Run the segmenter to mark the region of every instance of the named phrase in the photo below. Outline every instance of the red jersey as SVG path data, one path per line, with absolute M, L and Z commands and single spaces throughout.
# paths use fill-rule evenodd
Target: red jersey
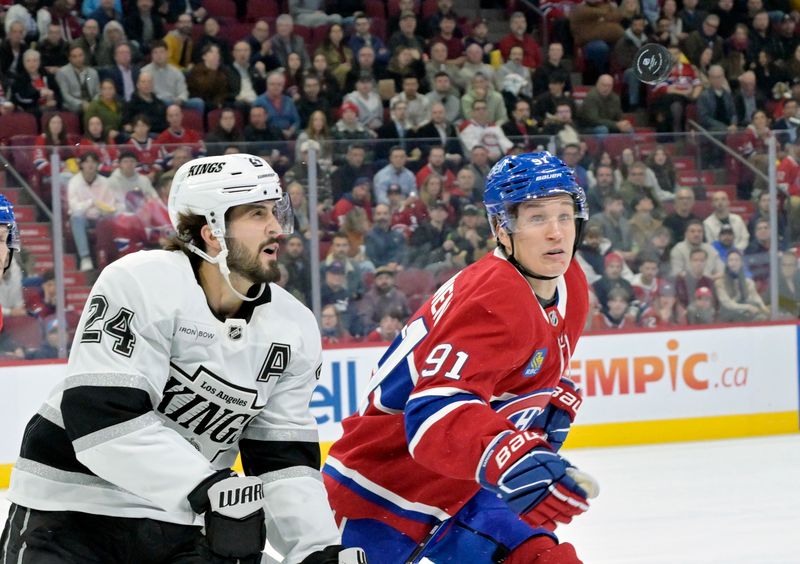
M 787 155 L 780 162 L 776 170 L 776 181 L 779 188 L 786 191 L 790 196 L 800 196 L 800 165 L 791 155 Z
M 668 88 L 672 86 L 682 87 L 690 93 L 693 88 L 701 83 L 690 63 L 680 61 L 674 65 L 669 74 L 664 81 L 657 84 L 653 90 L 653 96 L 656 97 L 666 93 Z
M 205 146 L 203 140 L 203 136 L 198 132 L 191 129 L 185 128 L 178 133 L 168 128 L 158 135 L 154 141 L 155 145 L 159 146 L 159 165 L 163 170 L 169 168 L 170 161 L 176 149 L 183 146 L 189 147 L 192 151 L 194 157 L 205 156 Z
M 524 53 L 523 58 L 522 65 L 530 69 L 535 69 L 541 66 L 542 60 L 541 51 L 540 47 L 530 34 L 525 33 L 521 39 L 510 33 L 500 40 L 498 47 L 504 60 L 508 62 L 511 49 L 516 46 L 522 47 Z
M 331 505 L 338 519 L 370 518 L 381 520 L 416 540 L 422 539 L 436 522 L 450 518 L 481 488 L 474 477 L 482 454 L 492 440 L 502 431 L 521 429 L 546 406 L 559 379 L 565 373 L 588 314 L 588 285 L 580 267 L 574 260 L 563 277 L 558 278 L 557 304 L 543 309 L 525 278 L 500 253 L 488 255 L 451 278 L 418 310 L 384 354 L 369 383 L 369 393 L 358 413 L 343 420 L 344 436 L 333 445 L 323 471 Z
M 152 139 L 148 138 L 144 143 L 140 142 L 132 137 L 125 143 L 125 149 L 131 150 L 136 154 L 138 163 L 136 170 L 141 174 L 147 175 L 152 171 L 157 171 L 161 168 L 158 163 L 159 153 L 159 148 L 154 144 Z

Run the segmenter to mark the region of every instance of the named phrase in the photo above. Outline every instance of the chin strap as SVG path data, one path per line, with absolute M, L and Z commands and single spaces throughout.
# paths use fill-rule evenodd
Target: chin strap
M 9 247 L 8 251 L 9 253 L 5 265 L 3 265 L 3 270 L 2 274 L 5 274 L 11 266 L 12 265 L 14 253 L 15 249 Z
M 498 245 L 508 261 L 510 263 L 524 276 L 540 280 L 554 280 L 560 276 L 543 276 L 535 273 L 529 270 L 519 263 L 514 256 L 514 241 L 513 236 L 510 232 L 508 235 L 511 243 L 511 254 L 506 253 L 504 246 L 498 241 Z
M 230 270 L 227 264 L 228 249 L 223 234 L 217 230 L 214 233 L 222 248 L 216 257 L 212 257 L 191 243 L 186 244 L 187 248 L 208 262 L 214 264 L 218 265 L 220 272 L 228 285 L 235 295 L 242 300 L 248 302 L 257 300 L 263 293 L 267 285 L 262 283 L 258 294 L 253 298 L 244 295 L 235 289 L 230 280 Z

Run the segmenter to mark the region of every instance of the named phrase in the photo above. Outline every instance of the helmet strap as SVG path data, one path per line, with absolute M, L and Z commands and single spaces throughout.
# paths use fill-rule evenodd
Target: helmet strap
M 3 274 L 5 274 L 11 266 L 12 265 L 15 248 L 9 248 L 8 251 L 9 253 L 5 265 L 3 265 Z
M 498 243 L 502 251 L 509 263 L 510 263 L 524 276 L 540 280 L 553 280 L 559 277 L 557 276 L 543 276 L 535 273 L 529 270 L 520 263 L 517 260 L 514 255 L 515 248 L 514 243 L 513 234 L 507 232 L 511 247 L 511 254 L 507 253 L 504 246 L 500 242 L 498 238 Z
M 199 256 L 209 263 L 217 265 L 225 281 L 234 294 L 240 299 L 247 302 L 254 301 L 260 298 L 266 287 L 266 283 L 261 283 L 261 287 L 257 295 L 251 298 L 239 292 L 233 285 L 230 280 L 230 270 L 227 264 L 228 249 L 223 234 L 216 228 L 212 228 L 213 233 L 220 243 L 221 249 L 219 253 L 214 257 L 211 256 L 197 247 L 192 243 L 185 244 L 191 251 Z

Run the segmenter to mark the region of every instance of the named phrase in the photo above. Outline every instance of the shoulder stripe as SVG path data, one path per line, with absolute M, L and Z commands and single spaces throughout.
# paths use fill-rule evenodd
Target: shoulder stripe
M 48 480 L 65 484 L 98 487 L 114 490 L 124 491 L 98 476 L 62 470 L 24 458 L 20 457 L 15 464 L 15 469 L 35 475 Z
M 443 397 L 448 397 L 460 394 L 468 393 L 467 390 L 453 387 L 435 387 L 410 395 L 408 399 L 409 402 L 419 398 L 432 396 Z

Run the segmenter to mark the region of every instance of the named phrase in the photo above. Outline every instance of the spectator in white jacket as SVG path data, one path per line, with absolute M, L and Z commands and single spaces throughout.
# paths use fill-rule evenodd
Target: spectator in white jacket
M 463 123 L 459 136 L 466 152 L 470 152 L 477 144 L 486 147 L 491 161 L 498 161 L 513 145 L 501 128 L 488 120 L 488 106 L 485 100 L 475 100 L 472 104 L 472 119 Z
M 734 246 L 742 252 L 747 248 L 750 238 L 747 226 L 742 217 L 737 214 L 730 212 L 730 201 L 726 192 L 722 191 L 718 191 L 713 194 L 712 199 L 713 213 L 703 221 L 706 241 L 710 243 L 718 239 L 720 230 L 723 224 L 728 224 L 732 227 L 734 235 Z

